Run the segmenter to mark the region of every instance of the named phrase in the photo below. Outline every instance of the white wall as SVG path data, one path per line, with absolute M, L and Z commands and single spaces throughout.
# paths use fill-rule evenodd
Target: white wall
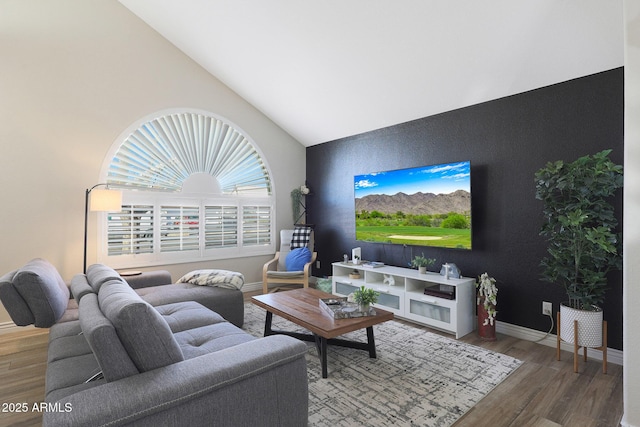
M 624 344 L 624 370 L 623 375 L 624 397 L 624 416 L 622 424 L 626 426 L 640 426 L 640 363 L 640 316 L 638 316 L 638 304 L 640 300 L 640 287 L 638 281 L 640 269 L 640 223 L 637 219 L 640 215 L 640 3 L 636 0 L 624 0 L 625 42 L 625 151 L 624 224 L 624 294 L 623 298 L 624 322 L 623 340 Z
M 271 121 L 174 47 L 115 0 L 3 0 L 0 5 L 0 199 L 2 205 L 0 217 L 0 274 L 17 268 L 34 257 L 42 257 L 53 263 L 66 281 L 82 270 L 84 190 L 98 182 L 101 165 L 107 152 L 117 137 L 135 121 L 156 111 L 177 107 L 188 107 L 210 111 L 228 119 L 246 132 L 259 146 L 271 169 L 277 198 L 277 229 L 291 225 L 289 192 L 305 181 L 305 148 Z M 169 268 L 175 278 L 195 268 L 222 267 L 244 272 L 247 281 L 261 281 L 261 268 L 267 257 L 255 257 L 245 260 L 227 260 L 219 263 L 174 265 Z M 95 261 L 96 231 L 90 232 L 88 264 Z M 8 313 L 0 308 L 0 324 L 10 320 Z M 95 218 L 91 219 L 90 230 L 96 230 Z

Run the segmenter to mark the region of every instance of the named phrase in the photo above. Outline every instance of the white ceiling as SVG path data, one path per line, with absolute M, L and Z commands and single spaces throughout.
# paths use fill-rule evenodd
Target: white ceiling
M 303 144 L 309 146 L 514 94 L 622 66 L 624 59 L 622 0 L 318 0 L 119 0 L 122 4 Z

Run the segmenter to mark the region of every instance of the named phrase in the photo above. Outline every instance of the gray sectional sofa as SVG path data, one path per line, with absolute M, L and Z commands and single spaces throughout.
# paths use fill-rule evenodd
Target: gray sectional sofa
M 74 276 L 71 287 L 74 298 L 78 303 L 78 319 L 55 324 L 50 328 L 45 400 L 51 408 L 43 415 L 43 426 L 153 425 L 228 426 L 307 426 L 308 390 L 305 354 L 308 346 L 288 336 L 252 337 L 198 301 L 186 300 L 181 292 L 161 292 L 148 286 L 141 287 L 163 303 L 155 306 L 149 303 L 111 268 L 95 264 L 83 275 Z M 31 292 L 48 288 L 37 299 L 41 306 L 61 305 L 61 298 L 49 299 L 51 295 L 65 292 L 45 261 L 35 260 L 25 268 L 30 271 Z M 6 298 L 10 292 L 25 292 L 19 272 L 0 279 L 0 295 L 4 304 L 16 302 L 16 295 Z M 54 316 L 62 317 L 59 306 Z

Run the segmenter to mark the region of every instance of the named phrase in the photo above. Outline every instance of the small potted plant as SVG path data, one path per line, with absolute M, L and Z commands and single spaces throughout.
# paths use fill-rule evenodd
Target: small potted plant
M 496 280 L 485 272 L 478 279 L 476 283 L 477 293 L 477 306 L 478 334 L 482 339 L 491 340 L 496 340 L 495 324 L 497 297 L 498 290 L 496 286 Z
M 376 303 L 379 293 L 372 289 L 362 286 L 353 293 L 353 299 L 359 306 L 359 311 L 368 312 L 371 304 Z
M 434 264 L 436 260 L 433 258 L 426 258 L 423 252 L 421 256 L 415 256 L 413 260 L 411 262 L 411 266 L 415 268 L 418 268 L 420 274 L 426 274 L 426 268 Z

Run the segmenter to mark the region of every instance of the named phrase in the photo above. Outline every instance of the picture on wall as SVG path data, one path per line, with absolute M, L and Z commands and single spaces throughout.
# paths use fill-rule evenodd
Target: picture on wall
M 356 240 L 370 242 L 466 249 L 472 249 L 470 161 L 458 162 L 405 169 L 376 172 L 354 176 Z

